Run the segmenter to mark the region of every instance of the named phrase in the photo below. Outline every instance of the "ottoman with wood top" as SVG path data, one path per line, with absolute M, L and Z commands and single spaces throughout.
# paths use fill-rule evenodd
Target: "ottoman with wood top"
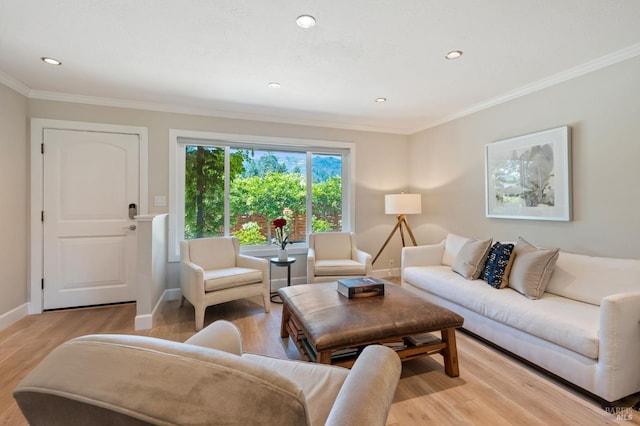
M 457 377 L 459 373 L 455 334 L 455 329 L 462 326 L 464 319 L 455 313 L 444 308 L 430 303 L 391 283 L 386 283 L 384 296 L 349 299 L 337 293 L 337 282 L 299 285 L 279 289 L 279 294 L 283 302 L 281 337 L 286 338 L 290 336 L 304 359 L 309 361 L 350 367 L 364 347 L 371 344 L 382 344 L 392 347 L 403 361 L 437 353 L 443 355 L 445 372 L 452 377 Z M 428 333 L 439 331 L 441 338 Z

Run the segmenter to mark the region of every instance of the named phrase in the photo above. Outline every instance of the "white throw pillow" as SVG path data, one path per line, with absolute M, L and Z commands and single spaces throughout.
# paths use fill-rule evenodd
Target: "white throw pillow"
M 477 279 L 480 275 L 482 271 L 488 254 L 491 248 L 492 239 L 483 240 L 469 239 L 463 245 L 456 257 L 452 266 L 452 270 L 467 279 Z
M 469 238 L 464 237 L 454 234 L 448 234 L 446 239 L 444 253 L 443 251 L 442 265 L 452 266 L 455 259 L 458 253 L 464 244 Z
M 559 249 L 550 249 L 538 248 L 532 245 L 519 236 L 514 250 L 515 256 L 514 262 L 509 277 L 509 287 L 525 295 L 530 299 L 537 299 L 541 297 L 545 290 L 550 278 L 559 255 Z

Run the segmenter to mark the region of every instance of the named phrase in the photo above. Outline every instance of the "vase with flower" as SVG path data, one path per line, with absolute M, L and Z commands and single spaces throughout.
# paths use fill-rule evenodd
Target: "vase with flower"
M 287 261 L 288 257 L 288 254 L 286 249 L 286 245 L 291 243 L 289 241 L 290 234 L 285 234 L 285 227 L 288 221 L 284 218 L 279 218 L 272 221 L 272 227 L 273 227 L 275 236 L 273 240 L 273 243 L 279 246 L 278 255 L 278 261 Z

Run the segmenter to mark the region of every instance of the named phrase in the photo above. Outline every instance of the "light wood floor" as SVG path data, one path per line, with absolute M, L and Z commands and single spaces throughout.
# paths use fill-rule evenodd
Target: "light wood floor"
M 405 363 L 387 425 L 550 425 L 560 424 L 593 425 L 617 424 L 640 425 L 640 412 L 629 409 L 621 410 L 627 419 L 606 413 L 597 403 L 463 333 L 457 333 L 461 377 L 451 378 L 444 374 L 440 356 L 418 359 Z M 22 425 L 26 423 L 12 397 L 12 391 L 21 379 L 49 352 L 59 344 L 73 337 L 94 333 L 117 333 L 146 335 L 178 341 L 183 341 L 194 333 L 194 310 L 188 303 L 181 309 L 176 301 L 166 304 L 156 327 L 151 330 L 134 332 L 135 304 L 96 308 L 50 312 L 26 317 L 0 333 L 0 425 Z M 205 324 L 221 318 L 234 322 L 242 330 L 244 350 L 282 358 L 299 358 L 294 345 L 279 338 L 281 306 L 273 303 L 271 313 L 266 315 L 256 300 L 241 300 L 208 308 Z

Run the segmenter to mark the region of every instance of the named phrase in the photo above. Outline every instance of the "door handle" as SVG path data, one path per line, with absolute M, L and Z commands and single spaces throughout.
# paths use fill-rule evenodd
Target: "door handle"
M 126 227 L 121 228 L 124 229 L 125 229 L 133 231 L 137 229 L 136 225 L 134 224 L 133 224 Z
M 137 214 L 138 214 L 137 209 L 137 207 L 135 203 L 131 203 L 128 207 L 128 215 L 130 219 L 134 219 Z

